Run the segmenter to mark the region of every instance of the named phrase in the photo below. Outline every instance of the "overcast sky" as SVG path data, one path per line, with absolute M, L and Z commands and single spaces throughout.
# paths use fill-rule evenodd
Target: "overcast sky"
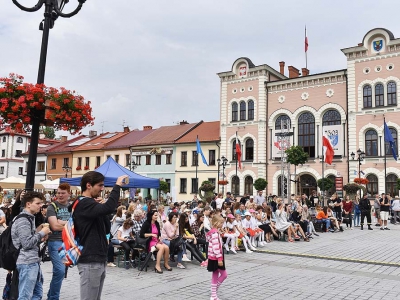
M 260 0 L 201 0 L 138 1 L 134 0 L 87 0 L 79 14 L 69 19 L 59 18 L 50 33 L 45 83 L 50 86 L 58 87 L 62 86 L 76 91 L 91 101 L 96 119 L 94 127 L 83 129 L 84 134 L 89 130 L 108 131 L 122 131 L 122 123 L 133 129 L 148 125 L 155 127 L 173 124 L 183 119 L 191 122 L 219 120 L 220 81 L 216 73 L 229 70 L 236 59 L 243 56 L 250 58 L 255 65 L 267 64 L 279 71 L 279 61 L 283 61 L 300 69 L 305 66 L 304 49 L 304 27 L 306 23 L 309 43 L 308 66 L 312 74 L 346 68 L 346 60 L 340 49 L 357 45 L 368 31 L 376 27 L 383 27 L 391 30 L 396 38 L 400 37 L 400 25 L 398 16 L 400 1 L 341 0 L 333 1 L 309 0 L 274 1 Z M 44 10 L 34 13 L 23 12 L 9 0 L 0 0 L 0 76 L 6 76 L 11 72 L 25 76 L 26 82 L 36 82 L 42 33 L 38 29 Z M 77 4 L 77 0 L 70 0 L 64 11 L 71 11 Z M 19 0 L 21 4 L 34 5 L 37 0 Z

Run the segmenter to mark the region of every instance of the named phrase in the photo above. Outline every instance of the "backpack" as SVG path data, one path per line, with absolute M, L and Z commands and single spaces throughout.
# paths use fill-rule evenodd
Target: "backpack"
M 16 262 L 18 258 L 22 245 L 18 248 L 15 247 L 12 241 L 11 230 L 13 225 L 16 220 L 22 217 L 27 218 L 31 224 L 31 229 L 33 226 L 33 217 L 26 214 L 18 214 L 14 219 L 11 224 L 7 228 L 0 236 L 0 266 L 7 270 L 14 271 L 16 267 Z
M 62 231 L 62 244 L 58 251 L 59 256 L 63 264 L 68 267 L 72 267 L 77 265 L 80 256 L 83 249 L 83 247 L 79 242 L 79 237 L 77 237 L 75 230 L 74 219 L 73 215 L 75 209 L 78 204 L 84 197 L 80 197 L 73 203 L 71 215 L 64 227 Z

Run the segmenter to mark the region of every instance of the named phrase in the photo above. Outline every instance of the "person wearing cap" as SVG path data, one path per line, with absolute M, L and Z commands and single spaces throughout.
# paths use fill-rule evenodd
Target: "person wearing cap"
M 239 233 L 236 227 L 237 224 L 235 219 L 233 215 L 229 213 L 226 217 L 226 221 L 224 225 L 225 230 L 224 235 L 226 239 L 226 244 L 225 242 L 224 246 L 228 253 L 230 251 L 236 254 L 236 243 L 237 238 L 239 235 Z M 229 250 L 229 242 L 231 242 L 231 247 Z
M 248 211 L 246 211 L 244 215 L 245 215 L 245 217 L 242 221 L 242 225 L 245 230 L 247 231 L 250 236 L 250 244 L 253 248 L 257 247 L 255 245 L 255 239 L 256 233 L 254 229 L 252 227 L 253 225 L 251 219 L 252 216 L 250 212 Z
M 249 210 L 249 211 L 252 215 L 251 219 L 252 227 L 256 234 L 254 238 L 259 240 L 259 241 L 258 245 L 262 247 L 265 245 L 264 240 L 265 240 L 265 236 L 264 232 L 258 225 L 257 214 L 258 214 L 256 210 L 252 209 Z
M 249 254 L 254 252 L 251 250 L 257 250 L 251 244 L 250 238 L 249 237 L 247 233 L 242 224 L 242 218 L 240 214 L 235 214 L 236 223 L 236 227 L 238 231 L 239 234 L 238 239 L 242 239 L 242 243 L 246 250 L 246 254 L 247 252 Z

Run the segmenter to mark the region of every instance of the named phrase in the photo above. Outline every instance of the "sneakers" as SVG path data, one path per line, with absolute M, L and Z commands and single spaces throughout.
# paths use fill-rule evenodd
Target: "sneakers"
M 229 251 L 229 246 L 226 244 L 224 244 L 224 248 L 225 248 L 228 253 Z
M 316 233 L 316 232 L 312 233 L 316 236 L 318 236 L 320 235 Z
M 116 265 L 112 262 L 110 262 L 106 264 L 108 265 L 106 266 L 111 267 L 116 267 Z
M 207 267 L 208 263 L 208 260 L 204 261 L 199 265 L 202 267 Z
M 382 228 L 381 226 L 380 230 L 384 230 L 383 226 Z
M 125 268 L 127 271 L 130 267 L 130 263 L 129 262 L 125 262 Z
M 249 248 L 253 251 L 256 251 L 257 249 L 251 245 L 250 246 Z
M 188 262 L 192 261 L 186 256 L 188 255 L 183 255 L 182 260 L 183 261 Z
M 249 254 L 253 253 L 254 252 L 250 250 L 246 250 L 246 253 Z
M 256 245 L 255 244 L 251 244 L 252 247 L 255 248 L 256 248 Z
M 384 230 L 391 230 L 387 227 L 385 227 Z
M 237 254 L 237 253 L 234 248 L 231 248 L 230 251 L 235 254 Z
M 184 265 L 178 263 L 177 266 L 177 268 L 182 269 L 186 269 Z

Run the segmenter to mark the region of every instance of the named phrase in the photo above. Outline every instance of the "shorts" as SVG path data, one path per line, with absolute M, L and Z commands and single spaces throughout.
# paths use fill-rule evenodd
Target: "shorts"
M 378 219 L 382 218 L 380 216 L 381 213 L 380 208 L 375 208 L 375 217 Z
M 387 221 L 389 216 L 389 212 L 387 211 L 381 211 L 380 213 L 380 217 L 382 221 Z

